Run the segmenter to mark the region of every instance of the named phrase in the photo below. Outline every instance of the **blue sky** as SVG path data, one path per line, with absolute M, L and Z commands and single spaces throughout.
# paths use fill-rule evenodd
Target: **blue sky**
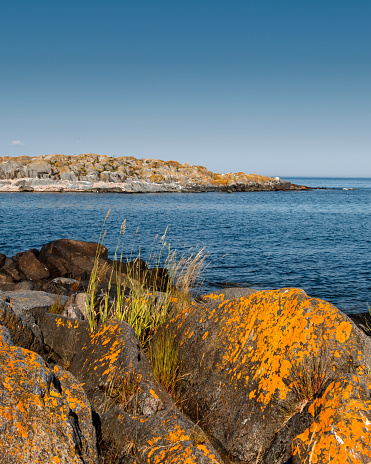
M 229 0 L 109 1 L 82 0 L 24 1 L 0 2 L 0 156 L 94 153 L 122 156 L 150 157 L 204 165 L 217 172 L 241 171 L 276 176 L 354 176 L 371 177 L 371 2 L 367 0 Z

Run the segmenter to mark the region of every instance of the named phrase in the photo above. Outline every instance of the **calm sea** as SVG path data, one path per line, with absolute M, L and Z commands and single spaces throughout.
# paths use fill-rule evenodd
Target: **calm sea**
M 0 251 L 8 256 L 32 248 L 39 248 L 47 242 L 64 237 L 97 242 L 107 210 L 112 209 L 107 222 L 107 234 L 104 242 L 113 257 L 122 220 L 126 219 L 124 250 L 128 253 L 140 243 L 142 256 L 146 257 L 151 251 L 156 235 L 162 236 L 167 228 L 166 242 L 181 252 L 198 244 L 209 252 L 209 265 L 204 277 L 204 289 L 209 290 L 224 285 L 241 285 L 262 289 L 286 287 L 301 287 L 310 295 L 329 301 L 347 313 L 365 311 L 371 302 L 371 179 L 285 178 L 291 182 L 329 189 L 304 192 L 275 192 L 180 194 L 144 194 L 128 195 L 108 194 L 0 193 Z

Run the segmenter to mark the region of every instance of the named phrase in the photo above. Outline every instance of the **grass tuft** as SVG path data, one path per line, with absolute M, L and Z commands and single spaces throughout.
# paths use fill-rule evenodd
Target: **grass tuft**
M 173 335 L 171 331 L 165 331 L 163 330 L 153 343 L 150 343 L 148 353 L 153 369 L 153 371 L 156 377 L 168 393 L 175 399 L 178 397 L 179 377 L 179 348 L 176 343 Z
M 107 403 L 104 409 L 108 410 L 112 404 L 119 404 L 123 409 L 132 414 L 136 414 L 138 405 L 136 399 L 141 378 L 140 374 L 130 373 L 121 373 L 117 368 L 113 377 L 109 382 L 104 391 Z
M 317 356 L 313 356 L 301 362 L 298 366 L 293 369 L 294 382 L 293 383 L 293 389 L 296 395 L 297 401 L 295 412 L 301 412 L 309 401 L 317 394 L 331 377 L 330 373 L 331 371 L 332 359 L 325 353 L 322 350 Z
M 122 222 L 112 267 L 100 263 L 100 256 L 104 239 L 106 234 L 105 225 L 110 212 L 108 212 L 104 221 L 101 233 L 99 238 L 96 256 L 87 291 L 86 304 L 88 318 L 91 331 L 95 329 L 98 321 L 104 322 L 110 318 L 114 318 L 129 323 L 134 329 L 143 348 L 147 348 L 150 341 L 162 324 L 191 301 L 191 293 L 195 288 L 201 274 L 206 267 L 206 261 L 207 255 L 204 249 L 191 249 L 179 256 L 166 241 L 167 228 L 161 237 L 156 236 L 148 259 L 144 262 L 141 257 L 140 250 L 135 256 L 134 249 L 137 230 L 129 257 L 124 257 L 123 248 L 126 223 Z M 100 282 L 108 275 L 109 280 L 102 298 L 98 299 L 97 294 Z M 115 294 L 113 301 L 111 297 L 111 293 Z M 115 285 L 115 292 L 111 291 Z

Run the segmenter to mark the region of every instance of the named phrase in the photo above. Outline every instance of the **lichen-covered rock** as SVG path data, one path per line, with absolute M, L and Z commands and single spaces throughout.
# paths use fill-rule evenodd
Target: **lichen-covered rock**
M 0 328 L 0 450 L 2 464 L 58 464 L 99 464 L 96 447 L 95 430 L 93 426 L 89 404 L 83 390 L 70 375 L 59 370 L 53 372 L 45 363 L 43 359 L 34 352 L 12 345 L 9 333 L 4 328 Z
M 180 412 L 172 399 L 155 378 L 149 361 L 140 346 L 134 330 L 125 322 L 111 321 L 99 325 L 95 331 L 91 332 L 86 321 L 73 320 L 60 316 L 46 314 L 38 322 L 42 330 L 45 343 L 52 347 L 48 358 L 62 365 L 67 363 L 69 371 L 82 383 L 95 411 L 99 412 L 101 423 L 100 442 L 102 453 L 114 463 L 125 462 L 150 463 L 202 463 L 206 464 L 219 463 L 220 459 L 200 428 L 188 419 Z
M 293 456 L 293 464 L 324 464 L 329 462 L 329 457 L 332 464 L 343 464 L 350 463 L 369 464 L 371 460 L 371 402 L 369 390 L 371 385 L 361 378 L 353 374 L 339 375 L 339 376 L 329 384 L 323 394 L 314 400 L 308 409 L 314 420 L 310 426 L 301 434 L 295 438 L 292 444 Z
M 181 312 L 164 330 L 171 328 L 179 343 L 182 371 L 185 376 L 182 385 L 183 407 L 186 413 L 219 443 L 226 457 L 234 458 L 234 462 L 274 464 L 284 463 L 291 457 L 291 443 L 295 436 L 303 433 L 317 421 L 322 424 L 324 420 L 310 409 L 311 402 L 320 401 L 327 386 L 349 371 L 363 383 L 370 364 L 371 343 L 352 321 L 330 304 L 308 296 L 300 289 L 282 289 L 280 290 L 255 292 L 251 296 L 229 301 L 224 300 L 223 294 L 209 295 L 207 304 L 192 305 Z M 337 435 L 346 437 L 345 422 L 338 424 Z M 354 415 L 359 405 L 349 401 L 348 406 Z M 354 432 L 353 440 L 362 440 L 359 427 Z M 308 443 L 302 438 L 303 444 L 298 445 L 304 454 Z M 371 449 L 368 443 L 366 456 L 371 456 Z M 330 450 L 330 457 L 337 455 L 335 449 Z M 358 396 L 358 401 L 364 401 L 365 397 Z M 275 453 L 270 452 L 273 445 Z

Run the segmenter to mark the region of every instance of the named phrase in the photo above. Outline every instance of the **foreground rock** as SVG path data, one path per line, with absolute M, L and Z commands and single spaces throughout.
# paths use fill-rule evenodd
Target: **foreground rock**
M 37 322 L 42 329 L 44 341 L 50 348 L 49 358 L 60 364 L 68 365 L 68 369 L 82 383 L 94 409 L 100 415 L 101 425 L 100 445 L 105 455 L 109 455 L 115 462 L 132 457 L 139 463 L 175 462 L 214 463 L 220 462 L 217 454 L 206 438 L 202 430 L 179 411 L 173 400 L 154 377 L 150 363 L 140 346 L 133 329 L 124 322 L 113 321 L 100 325 L 92 334 L 86 321 L 72 321 L 67 318 L 46 314 L 44 319 Z
M 277 190 L 307 190 L 304 186 L 295 185 L 277 178 L 242 173 L 226 174 L 213 173 L 202 166 L 191 166 L 186 163 L 182 165 L 175 161 L 164 161 L 152 159 L 137 159 L 133 157 L 120 157 L 116 158 L 103 155 L 84 154 L 74 156 L 54 155 L 31 157 L 22 156 L 17 158 L 9 157 L 0 158 L 0 191 L 84 191 L 108 193 L 152 193 L 163 192 L 252 191 Z
M 99 464 L 96 439 L 89 402 L 82 388 L 70 374 L 59 368 L 54 370 L 47 366 L 42 358 L 35 353 L 13 345 L 9 332 L 4 327 L 0 327 L 0 389 L 1 393 L 0 414 L 0 443 L 1 463 L 7 464 L 53 463 L 66 464 Z
M 200 425 L 219 447 L 225 457 L 237 462 L 274 464 L 283 464 L 292 459 L 294 463 L 310 463 L 345 462 L 369 463 L 371 456 L 371 409 L 369 375 L 371 344 L 368 338 L 351 320 L 330 304 L 307 296 L 303 291 L 295 289 L 255 292 L 251 296 L 225 301 L 222 294 L 208 296 L 209 303 L 191 306 L 180 313 L 164 330 L 172 330 L 180 347 L 181 364 L 184 377 L 182 385 L 183 409 L 194 420 L 198 420 Z
M 99 457 L 110 464 L 179 463 L 310 464 L 371 462 L 371 407 L 370 390 L 371 342 L 367 335 L 369 321 L 362 316 L 357 322 L 364 332 L 331 304 L 308 296 L 300 289 L 261 290 L 232 288 L 206 295 L 179 311 L 178 315 L 160 329 L 152 344 L 160 346 L 161 335 L 169 336 L 179 346 L 181 386 L 175 401 L 159 383 L 133 329 L 128 324 L 113 319 L 103 322 L 97 317 L 95 330 L 91 331 L 86 315 L 84 287 L 93 267 L 98 244 L 65 240 L 58 240 L 45 245 L 41 250 L 30 250 L 10 258 L 0 255 L 0 274 L 6 276 L 13 289 L 0 291 L 0 330 L 0 424 L 1 428 L 0 447 L 5 463 L 96 462 Z M 168 281 L 167 270 L 151 273 L 145 263 L 139 260 L 120 268 L 120 282 L 129 271 L 153 288 Z M 101 280 L 106 279 L 118 264 L 109 260 L 107 248 L 100 249 Z M 63 315 L 54 313 L 63 309 Z
M 51 411 L 42 412 L 28 405 L 28 424 L 21 423 L 14 415 L 19 405 L 16 400 L 7 399 L 8 408 L 5 413 L 9 430 L 16 430 L 15 441 L 7 438 L 0 444 L 0 449 L 5 449 L 6 443 L 10 443 L 10 452 L 13 458 L 5 463 L 28 462 L 79 462 L 70 449 L 69 441 L 60 444 L 63 434 L 77 441 L 78 459 L 85 463 L 96 462 L 88 456 L 96 456 L 92 414 L 95 424 L 100 453 L 106 461 L 113 464 L 130 463 L 175 463 L 182 462 L 216 464 L 221 462 L 215 449 L 211 446 L 202 430 L 179 411 L 173 400 L 160 385 L 153 375 L 151 366 L 132 328 L 124 322 L 112 321 L 101 325 L 92 333 L 87 321 L 79 321 L 37 310 L 29 314 L 24 324 L 14 324 L 13 319 L 3 317 L 2 321 L 17 338 L 20 344 L 30 345 L 29 334 L 37 328 L 37 339 L 43 346 L 44 357 L 53 368 L 47 367 L 37 354 L 22 348 L 13 348 L 20 354 L 18 359 L 5 358 L 4 364 L 9 365 L 0 381 L 0 388 L 18 391 L 15 385 L 24 390 L 23 381 L 32 392 L 38 391 L 39 396 L 56 409 L 56 418 L 49 418 Z M 51 437 L 44 438 L 46 432 L 38 423 L 58 423 L 61 436 L 54 437 L 54 428 L 50 429 Z M 11 304 L 0 300 L 0 314 L 15 311 Z M 40 386 L 39 376 L 33 383 L 33 365 L 37 365 L 38 375 L 49 380 Z M 40 458 L 35 449 L 38 440 L 43 440 Z M 29 405 L 31 400 L 27 390 L 21 401 Z M 32 359 L 21 368 L 17 366 L 21 359 Z M 11 335 L 3 328 L 6 337 L 4 343 L 10 343 Z M 20 440 L 21 436 L 30 440 L 26 445 Z M 93 406 L 94 413 L 90 410 L 89 403 Z M 33 428 L 32 436 L 27 427 Z M 80 385 L 84 386 L 87 398 Z M 70 434 L 68 424 L 72 427 Z

